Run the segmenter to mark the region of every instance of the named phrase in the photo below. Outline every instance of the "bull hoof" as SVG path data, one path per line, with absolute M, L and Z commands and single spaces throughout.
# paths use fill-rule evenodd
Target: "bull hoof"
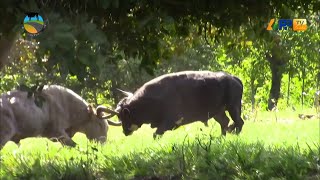
M 77 144 L 72 140 L 70 139 L 58 139 L 58 143 L 59 141 L 63 146 L 72 147 L 76 147 Z
M 76 147 L 77 144 L 73 141 L 69 142 L 68 142 L 64 145 L 71 147 Z
M 236 130 L 236 125 L 234 124 L 230 124 L 232 125 L 228 126 L 227 131 L 229 133 L 234 133 L 235 128 Z
M 154 133 L 153 136 L 154 141 L 155 140 L 159 140 L 162 136 L 162 135 Z
M 232 133 L 233 131 L 233 130 L 228 128 L 227 131 L 228 133 Z
M 236 133 L 235 131 L 236 135 L 239 135 L 241 131 L 241 130 L 238 126 L 236 129 Z

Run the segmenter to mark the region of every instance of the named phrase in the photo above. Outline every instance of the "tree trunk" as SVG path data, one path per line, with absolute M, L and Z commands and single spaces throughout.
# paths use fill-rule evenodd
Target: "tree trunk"
M 290 92 L 291 77 L 291 69 L 290 67 L 289 73 L 288 77 L 289 76 L 288 82 L 287 93 L 287 106 L 289 106 Z
M 302 86 L 301 99 L 301 103 L 303 109 L 304 103 L 305 89 L 305 67 L 303 62 L 302 60 L 303 65 L 302 72 Z
M 5 38 L 2 37 L 0 40 L 0 71 L 5 65 L 6 63 L 7 65 L 8 59 L 8 55 L 9 57 L 10 51 L 11 49 L 14 44 L 15 40 L 15 36 L 11 37 Z
M 118 88 L 118 86 L 116 80 L 116 79 L 112 80 L 111 81 L 111 88 L 110 86 L 111 97 L 113 97 L 115 101 L 116 105 L 120 100 L 121 99 L 117 92 L 116 88 Z
M 319 63 L 317 76 L 317 81 L 316 88 L 317 86 L 317 91 L 320 90 L 320 60 Z
M 272 83 L 269 96 L 268 103 L 268 110 L 272 110 L 276 107 L 278 99 L 279 99 L 280 95 L 281 80 L 282 78 L 283 73 L 282 68 L 285 63 L 286 62 L 282 59 L 278 57 L 275 57 L 275 53 L 272 53 L 272 55 L 267 54 L 266 57 L 269 62 L 270 67 L 272 74 Z
M 254 97 L 256 92 L 255 89 L 254 84 L 254 80 L 252 76 L 250 81 L 251 91 L 251 98 L 252 112 L 254 111 L 255 107 L 255 98 Z
M 280 96 L 280 90 L 282 75 L 278 66 L 271 64 L 270 63 L 270 67 L 272 72 L 272 83 L 269 96 L 268 103 L 268 110 L 272 110 L 277 104 L 277 102 Z
M 98 93 L 96 88 L 94 88 L 93 92 L 94 96 L 95 106 L 98 106 L 98 102 L 97 95 Z

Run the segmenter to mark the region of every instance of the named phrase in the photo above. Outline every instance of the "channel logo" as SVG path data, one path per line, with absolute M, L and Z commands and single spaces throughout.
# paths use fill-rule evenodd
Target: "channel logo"
M 306 31 L 307 29 L 307 20 L 305 19 L 279 19 L 277 23 L 275 20 L 276 19 L 271 19 L 269 23 L 268 24 L 267 29 L 268 31 L 273 30 L 285 30 L 292 29 L 294 31 Z
M 37 35 L 44 30 L 46 26 L 42 17 L 42 16 L 35 12 L 28 12 L 24 18 L 23 23 L 23 27 L 24 29 L 28 34 L 33 36 Z

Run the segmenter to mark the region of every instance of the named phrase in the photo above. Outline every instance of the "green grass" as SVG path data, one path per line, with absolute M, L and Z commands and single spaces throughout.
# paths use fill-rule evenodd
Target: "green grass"
M 69 148 L 63 147 L 58 143 L 54 143 L 42 138 L 30 138 L 22 141 L 19 147 L 10 141 L 1 152 L 0 179 L 136 179 L 267 179 L 320 179 L 320 164 L 319 119 L 307 120 L 301 120 L 297 118 L 298 112 L 284 111 L 279 113 L 269 112 L 260 112 L 255 116 L 246 121 L 242 132 L 239 136 L 228 134 L 226 138 L 220 137 L 220 126 L 213 120 L 209 121 L 210 127 L 206 127 L 201 123 L 195 123 L 184 126 L 174 131 L 168 131 L 160 140 L 153 140 L 152 136 L 153 130 L 146 125 L 129 137 L 124 136 L 120 127 L 110 127 L 107 144 L 103 145 L 88 141 L 83 134 L 77 134 L 73 139 L 80 145 L 76 148 Z

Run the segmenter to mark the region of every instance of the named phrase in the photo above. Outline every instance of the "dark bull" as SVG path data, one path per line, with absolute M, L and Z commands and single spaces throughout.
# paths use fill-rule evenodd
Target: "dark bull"
M 197 121 L 201 121 L 205 123 L 212 117 L 220 124 L 222 135 L 226 135 L 226 132 L 236 130 L 237 134 L 241 132 L 244 122 L 241 116 L 241 102 L 243 90 L 243 86 L 240 79 L 227 73 L 223 72 L 197 71 L 182 71 L 184 72 L 173 73 L 160 76 L 146 83 L 133 94 L 132 93 L 120 90 L 127 96 L 118 103 L 116 110 L 108 109 L 113 115 L 117 115 L 122 124 L 124 135 L 130 135 L 144 124 L 151 124 L 151 128 L 157 128 L 155 135 L 162 135 L 165 131 L 174 129 L 180 126 Z M 228 127 L 229 119 L 224 111 L 228 111 L 234 123 Z

